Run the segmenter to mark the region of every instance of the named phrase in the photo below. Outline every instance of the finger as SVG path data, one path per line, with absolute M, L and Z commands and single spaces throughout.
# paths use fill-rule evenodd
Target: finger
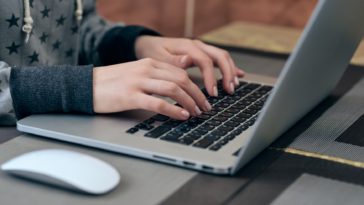
M 174 100 L 189 112 L 191 115 L 196 116 L 201 114 L 202 113 L 198 106 L 196 104 L 194 100 L 181 88 L 175 83 L 167 81 L 161 80 L 150 79 L 143 83 L 142 87 L 143 91 L 149 94 L 156 94 L 162 96 L 168 97 Z
M 239 68 L 235 67 L 237 68 L 235 68 L 237 76 L 240 77 L 244 77 L 245 76 L 245 72 Z
M 140 94 L 138 102 L 140 103 L 139 106 L 142 109 L 147 110 L 165 115 L 178 120 L 186 120 L 190 117 L 190 113 L 186 110 L 178 106 L 174 105 L 171 104 L 159 98 L 152 96 L 144 94 Z
M 161 54 L 158 60 L 162 61 L 183 69 L 187 69 L 189 67 L 193 64 L 192 58 L 187 55 L 178 55 L 172 54 L 166 50 L 162 49 Z
M 189 55 L 192 60 L 193 64 L 199 67 L 202 73 L 202 75 L 204 79 L 204 83 L 207 90 L 210 96 L 217 96 L 216 79 L 214 71 L 214 65 L 212 59 L 194 44 L 193 44 L 191 40 L 180 40 L 174 47 L 169 50 L 171 53 L 179 55 Z
M 209 102 L 207 101 L 206 97 L 202 92 L 198 86 L 190 79 L 186 71 L 180 69 L 171 65 L 165 63 L 160 62 L 156 66 L 162 69 L 158 70 L 157 70 L 151 74 L 151 78 L 158 79 L 173 82 L 180 86 L 188 95 L 192 97 L 192 98 L 202 110 L 207 111 L 211 110 L 211 106 Z
M 229 92 L 231 94 L 233 94 L 235 89 L 235 80 L 236 82 L 235 76 L 236 78 L 235 72 L 235 68 L 231 66 L 230 56 L 227 52 L 221 49 L 211 46 L 205 44 L 199 41 L 195 41 L 195 44 L 203 51 L 214 60 L 220 69 L 221 72 L 223 76 L 223 83 L 225 90 Z
M 234 61 L 231 57 L 230 55 L 229 61 L 231 65 L 234 69 L 235 73 L 237 77 L 244 77 L 245 73 L 242 69 L 238 68 L 234 62 Z

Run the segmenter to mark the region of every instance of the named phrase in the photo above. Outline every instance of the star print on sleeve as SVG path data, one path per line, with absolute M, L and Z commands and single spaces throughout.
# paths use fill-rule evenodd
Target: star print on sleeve
M 19 17 L 15 17 L 14 13 L 13 15 L 12 13 L 12 17 L 8 19 L 5 20 L 9 23 L 8 29 L 9 28 L 11 28 L 13 26 L 19 27 L 18 22 L 18 21 L 20 18 Z
M 63 27 L 64 23 L 64 22 L 66 19 L 62 14 L 57 20 L 56 18 L 57 26 L 58 27 L 62 25 Z
M 68 58 L 73 56 L 74 50 L 75 49 L 70 48 L 72 49 L 67 50 L 66 53 L 66 57 Z
M 38 54 L 35 50 L 32 55 L 28 56 L 28 57 L 30 60 L 30 64 L 34 63 L 35 62 L 39 62 L 39 52 Z
M 58 39 L 56 42 L 52 44 L 53 50 L 58 50 L 60 47 L 61 43 Z
M 41 10 L 42 15 L 42 19 L 43 18 L 49 17 L 49 12 L 50 14 L 51 9 L 47 8 L 47 7 L 46 5 L 42 11 Z
M 39 36 L 39 38 L 41 42 L 41 44 L 46 43 L 47 40 L 49 36 L 49 34 L 46 34 L 44 31 L 41 36 L 40 38 Z
M 77 34 L 78 30 L 78 26 L 76 25 L 71 28 L 72 34 L 72 35 Z
M 15 42 L 11 42 L 13 43 L 9 46 L 5 48 L 9 50 L 9 55 L 11 55 L 13 53 L 18 53 L 18 49 L 20 46 L 20 44 L 16 45 L 18 44 L 15 44 Z

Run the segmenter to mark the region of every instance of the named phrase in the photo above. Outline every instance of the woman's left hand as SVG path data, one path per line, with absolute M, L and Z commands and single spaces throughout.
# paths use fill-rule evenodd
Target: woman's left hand
M 243 77 L 244 73 L 241 69 L 237 68 L 230 55 L 227 51 L 221 49 L 213 46 L 208 45 L 198 40 L 193 40 L 178 38 L 169 38 L 149 36 L 142 36 L 137 39 L 135 47 L 137 56 L 139 59 L 146 58 L 151 58 L 168 63 L 181 68 L 186 69 L 194 65 L 199 67 L 203 76 L 205 86 L 210 96 L 218 96 L 216 78 L 214 74 L 214 67 L 216 64 L 223 76 L 223 86 L 226 91 L 231 94 L 234 93 L 235 87 L 239 84 L 238 77 Z

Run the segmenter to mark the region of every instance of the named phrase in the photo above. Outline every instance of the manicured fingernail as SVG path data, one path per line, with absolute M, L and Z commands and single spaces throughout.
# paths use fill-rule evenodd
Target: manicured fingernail
M 218 91 L 216 86 L 214 86 L 213 89 L 213 95 L 216 97 L 218 97 Z
M 235 87 L 232 81 L 230 84 L 230 88 L 231 94 L 233 94 L 235 90 Z
M 180 61 L 181 65 L 185 66 L 186 65 L 188 56 L 184 56 L 182 57 L 181 57 Z
M 197 115 L 203 114 L 202 113 L 198 106 L 195 106 L 195 111 Z
M 210 111 L 212 108 L 211 104 L 206 100 L 205 103 L 205 105 L 208 111 Z
M 237 77 L 234 78 L 235 84 L 237 87 L 240 83 Z
M 186 118 L 189 118 L 190 116 L 189 112 L 185 110 L 183 110 L 181 111 L 182 115 Z

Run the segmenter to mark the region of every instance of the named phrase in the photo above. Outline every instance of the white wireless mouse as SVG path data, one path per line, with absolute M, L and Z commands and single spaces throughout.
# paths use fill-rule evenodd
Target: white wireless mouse
M 91 194 L 103 194 L 110 191 L 117 186 L 120 180 L 120 176 L 116 169 L 105 162 L 93 157 L 83 154 L 71 151 L 54 149 L 50 149 L 48 150 L 43 150 L 27 153 L 12 159 L 2 165 L 1 169 L 8 173 L 51 184 L 73 189 Z

